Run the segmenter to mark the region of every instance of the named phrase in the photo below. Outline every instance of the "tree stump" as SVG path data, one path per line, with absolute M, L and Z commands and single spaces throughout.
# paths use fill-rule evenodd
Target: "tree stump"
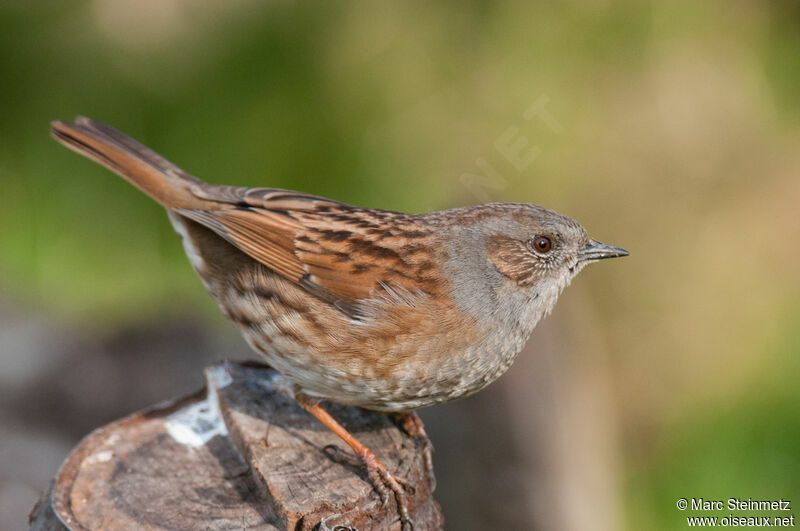
M 384 507 L 362 468 L 336 462 L 323 449 L 330 444 L 347 448 L 334 434 L 296 404 L 291 395 L 291 384 L 272 369 L 257 365 L 224 362 L 205 369 L 206 390 L 129 416 L 92 432 L 70 453 L 54 480 L 49 494 L 38 503 L 30 516 L 31 529 L 321 529 L 401 529 L 394 498 Z M 389 417 L 357 408 L 326 404 L 328 411 L 382 460 L 389 470 L 408 481 L 415 491 L 407 493 L 409 511 L 417 529 L 442 529 L 443 520 L 439 506 L 432 498 L 420 443 L 402 432 Z

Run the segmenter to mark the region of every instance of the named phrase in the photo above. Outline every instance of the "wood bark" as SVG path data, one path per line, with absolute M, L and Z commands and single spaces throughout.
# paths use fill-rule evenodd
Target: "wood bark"
M 30 521 L 31 529 L 301 529 L 401 529 L 394 498 L 384 507 L 362 468 L 336 462 L 325 449 L 328 444 L 346 448 L 337 437 L 293 401 L 290 384 L 271 369 L 258 365 L 224 362 L 205 369 L 206 388 L 200 392 L 129 416 L 92 432 L 69 455 L 54 480 L 51 490 L 34 508 Z M 443 520 L 439 506 L 432 497 L 420 442 L 406 435 L 389 417 L 352 407 L 324 404 L 331 414 L 380 458 L 390 471 L 405 479 L 414 489 L 406 496 L 416 529 L 442 529 Z

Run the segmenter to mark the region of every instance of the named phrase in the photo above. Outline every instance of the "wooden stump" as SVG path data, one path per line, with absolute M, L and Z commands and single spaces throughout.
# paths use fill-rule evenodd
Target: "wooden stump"
M 50 493 L 32 510 L 30 529 L 340 529 L 401 529 L 394 499 L 383 507 L 363 468 L 337 463 L 323 449 L 328 445 L 346 446 L 332 433 L 291 399 L 290 384 L 274 371 L 261 366 L 225 362 L 206 369 L 206 390 L 129 416 L 90 433 L 68 456 L 52 485 Z M 404 433 L 386 416 L 350 407 L 327 405 L 331 414 L 379 457 L 391 472 L 406 479 L 415 490 L 406 496 L 416 529 L 442 529 L 443 520 L 439 506 L 432 498 L 420 443 Z

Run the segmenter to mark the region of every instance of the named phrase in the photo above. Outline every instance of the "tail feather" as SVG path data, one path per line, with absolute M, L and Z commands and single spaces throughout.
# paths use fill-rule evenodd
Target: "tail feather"
M 69 148 L 101 164 L 124 178 L 166 208 L 203 209 L 219 209 L 219 203 L 195 196 L 189 188 L 193 185 L 205 185 L 202 181 L 192 176 L 140 143 L 117 130 L 100 122 L 80 116 L 74 123 L 55 121 L 51 123 L 51 136 Z

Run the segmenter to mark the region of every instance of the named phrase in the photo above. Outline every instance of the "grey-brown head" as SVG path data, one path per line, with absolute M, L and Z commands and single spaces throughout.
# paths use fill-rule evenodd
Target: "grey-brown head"
M 627 250 L 606 245 L 589 238 L 586 230 L 573 219 L 547 208 L 528 204 L 510 204 L 511 209 L 502 230 L 490 236 L 487 243 L 488 258 L 501 273 L 523 289 L 552 282 L 562 288 L 587 264 L 601 259 L 625 256 L 629 254 Z
M 494 298 L 499 298 L 497 310 L 511 319 L 524 318 L 525 313 L 530 315 L 530 327 L 552 309 L 560 293 L 585 265 L 598 260 L 629 255 L 628 251 L 600 243 L 590 238 L 584 228 L 575 220 L 552 210 L 540 206 L 522 203 L 496 203 L 451 211 L 459 219 L 458 241 L 471 241 L 473 249 L 462 247 L 458 252 L 475 254 L 476 261 L 485 263 L 486 267 L 481 276 L 489 280 Z M 462 302 L 475 302 L 476 294 L 463 292 Z M 476 284 L 474 277 L 472 282 L 463 283 L 474 288 Z M 481 304 L 486 304 L 486 298 L 478 295 Z

